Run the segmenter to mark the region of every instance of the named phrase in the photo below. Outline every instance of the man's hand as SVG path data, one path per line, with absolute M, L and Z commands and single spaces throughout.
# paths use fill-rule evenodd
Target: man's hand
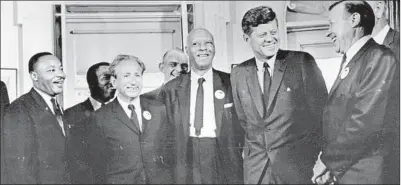
M 311 180 L 312 180 L 312 182 L 316 184 L 316 179 L 322 176 L 323 174 L 324 176 L 326 172 L 329 172 L 326 167 L 320 159 L 321 153 L 320 151 L 318 158 L 318 159 L 315 164 L 313 170 L 313 176 Z M 320 180 L 322 180 L 321 178 Z
M 334 179 L 330 172 L 331 171 L 325 171 L 327 172 L 323 174 L 323 175 L 316 178 L 316 182 L 318 185 L 322 185 L 330 183 L 330 185 L 333 185 L 334 183 Z

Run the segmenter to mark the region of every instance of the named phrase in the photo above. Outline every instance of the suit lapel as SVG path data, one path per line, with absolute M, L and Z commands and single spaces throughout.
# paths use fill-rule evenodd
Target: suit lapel
M 138 127 L 133 123 L 132 122 L 127 115 L 116 98 L 112 103 L 111 101 L 112 106 L 112 110 L 116 118 L 118 119 L 129 128 L 135 132 L 139 135 L 140 133 L 140 131 Z
M 276 62 L 275 60 L 274 69 L 272 80 L 272 82 L 269 94 L 269 100 L 267 108 L 267 110 L 270 110 L 270 108 L 274 99 L 277 93 L 281 83 L 283 79 L 285 70 L 286 70 L 288 61 L 286 63 L 285 59 L 287 54 L 284 51 L 280 50 L 277 53 Z
M 94 111 L 94 109 L 89 99 L 89 97 L 87 100 L 83 102 L 83 106 L 85 107 L 85 110 L 89 110 Z
M 222 118 L 224 110 L 224 106 L 225 100 L 227 96 L 228 95 L 227 90 L 223 83 L 221 78 L 218 72 L 213 69 L 213 92 L 214 93 L 219 90 L 224 92 L 225 95 L 224 98 L 220 99 L 216 98 L 217 97 L 213 94 L 214 98 L 214 109 L 215 115 L 216 131 L 216 135 L 219 136 L 222 123 Z
M 383 45 L 390 47 L 391 47 L 392 43 L 393 44 L 395 36 L 395 32 L 391 27 L 390 29 L 386 36 L 384 40 Z
M 350 69 L 349 70 L 350 73 L 353 67 L 354 67 L 356 63 L 363 54 L 367 48 L 368 49 L 374 42 L 373 39 L 369 39 L 363 46 L 352 58 L 350 62 L 346 65 L 344 69 L 346 68 Z M 329 97 L 329 101 L 332 97 L 332 96 L 339 85 L 341 83 L 342 79 L 340 78 L 341 76 L 341 71 L 340 73 L 337 77 L 331 89 L 330 90 Z
M 184 134 L 186 140 L 185 144 L 187 140 L 189 135 L 190 117 L 190 94 L 191 88 L 190 77 L 190 73 L 189 73 L 185 75 L 182 75 L 181 81 L 178 88 L 176 91 L 177 95 L 178 93 L 179 101 L 179 106 L 181 118 L 181 123 L 183 128 Z
M 254 57 L 249 63 L 249 64 L 247 67 L 248 74 L 246 77 L 246 83 L 248 84 L 248 88 L 252 99 L 255 105 L 260 116 L 263 117 L 264 110 L 263 105 L 262 97 L 262 93 L 257 74 L 257 70 L 256 61 Z

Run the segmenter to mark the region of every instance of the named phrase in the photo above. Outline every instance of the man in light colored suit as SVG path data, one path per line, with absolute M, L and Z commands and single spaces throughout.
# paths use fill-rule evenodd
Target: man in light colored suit
M 231 80 L 234 103 L 240 122 L 246 133 L 244 149 L 244 179 L 246 184 L 275 184 L 279 183 L 288 184 L 309 184 L 313 166 L 319 151 L 322 132 L 321 120 L 323 108 L 327 97 L 327 91 L 321 72 L 312 56 L 305 52 L 283 50 L 279 49 L 279 36 L 278 23 L 275 12 L 268 6 L 260 6 L 247 11 L 242 20 L 243 37 L 245 41 L 252 49 L 255 56 L 232 69 Z
M 343 58 L 339 74 L 329 94 L 329 98 L 324 111 L 323 122 L 324 143 L 322 153 L 314 168 L 313 182 L 320 184 L 336 181 L 340 184 L 383 184 L 383 158 L 390 152 L 392 132 L 385 121 L 389 97 L 395 89 L 390 89 L 395 69 L 397 60 L 392 51 L 387 47 L 377 44 L 370 36 L 374 26 L 374 14 L 372 8 L 364 1 L 339 1 L 332 4 L 329 8 L 329 16 L 330 28 L 327 36 L 334 42 L 336 52 L 343 54 Z

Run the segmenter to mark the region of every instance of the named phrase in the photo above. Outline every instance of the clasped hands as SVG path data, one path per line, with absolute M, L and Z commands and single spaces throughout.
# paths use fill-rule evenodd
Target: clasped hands
M 313 175 L 312 179 L 311 179 L 314 184 L 318 184 L 320 185 L 327 184 L 334 185 L 334 183 L 336 180 L 335 178 L 323 163 L 320 158 L 321 154 L 322 153 L 320 153 L 316 162 L 313 169 Z

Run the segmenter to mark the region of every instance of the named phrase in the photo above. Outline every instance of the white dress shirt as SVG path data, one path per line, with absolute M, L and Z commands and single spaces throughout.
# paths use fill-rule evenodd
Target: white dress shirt
M 101 108 L 102 104 L 102 103 L 101 103 L 90 96 L 89 95 L 89 99 L 91 104 L 95 111 Z M 110 100 L 110 101 L 103 103 L 105 104 L 106 104 L 110 103 L 113 99 Z
M 383 28 L 382 29 L 382 30 L 376 34 L 373 38 L 377 43 L 382 45 L 390 29 L 390 26 L 388 24 Z
M 117 98 L 117 99 L 120 104 L 128 117 L 129 118 L 131 118 L 131 111 L 128 107 L 129 104 L 133 104 L 135 107 L 135 111 L 137 115 L 138 120 L 141 132 L 142 130 L 142 119 L 141 108 L 140 103 L 139 96 L 132 101 L 130 102 L 126 102 L 122 100 L 118 95 Z
M 264 70 L 265 70 L 263 66 L 264 62 L 255 57 L 256 61 L 257 68 L 257 72 L 260 88 L 261 86 L 262 93 L 264 93 Z M 276 55 L 273 56 L 273 57 L 268 60 L 267 61 L 267 62 L 269 66 L 268 70 L 271 78 L 273 76 L 275 60 L 276 60 Z
M 370 35 L 367 35 L 361 38 L 350 47 L 346 53 L 346 61 L 343 66 L 341 70 L 344 70 L 348 64 L 359 50 L 364 46 L 371 37 Z
M 51 98 L 53 98 L 49 95 L 34 87 L 34 91 L 35 89 L 38 93 L 44 100 L 50 109 L 53 114 L 55 115 L 55 112 L 53 108 L 53 104 L 51 102 Z M 63 135 L 65 136 L 65 134 L 64 125 L 62 120 L 58 120 L 58 123 L 62 130 Z M 60 110 L 63 114 L 63 111 L 59 103 L 58 103 L 56 98 L 54 97 L 56 99 L 56 103 L 60 108 Z
M 203 76 L 199 76 L 199 75 L 192 71 L 191 73 L 191 77 L 190 112 L 190 137 L 194 137 L 205 138 L 203 137 L 212 138 L 216 138 L 216 128 L 214 106 L 213 77 L 213 73 L 212 69 L 208 70 Z M 205 79 L 203 85 L 204 92 L 203 123 L 203 127 L 201 128 L 201 132 L 199 136 L 196 136 L 195 131 L 194 123 L 195 117 L 195 108 L 196 100 L 198 85 L 198 79 L 202 77 Z

